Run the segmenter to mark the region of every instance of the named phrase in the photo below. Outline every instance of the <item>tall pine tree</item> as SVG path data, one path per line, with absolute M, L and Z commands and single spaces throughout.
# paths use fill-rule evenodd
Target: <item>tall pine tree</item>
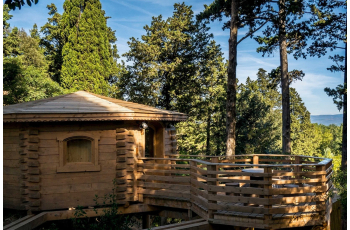
M 62 30 L 62 36 L 64 41 L 64 45 L 62 49 L 62 55 L 63 59 L 61 75 L 61 85 L 65 88 L 73 90 L 84 90 L 99 94 L 108 95 L 108 91 L 109 87 L 107 82 L 113 70 L 113 60 L 109 41 L 110 39 L 110 31 L 106 23 L 106 18 L 101 8 L 101 4 L 99 0 L 72 0 L 64 2 L 64 12 L 61 21 L 60 26 Z
M 236 117 L 237 113 L 236 108 L 237 80 L 236 76 L 237 72 L 236 70 L 237 66 L 237 47 L 240 42 L 249 37 L 250 37 L 257 31 L 265 25 L 268 19 L 260 16 L 263 9 L 261 5 L 266 1 L 262 0 L 251 0 L 242 2 L 237 0 L 214 0 L 209 6 L 205 5 L 205 10 L 198 15 L 197 14 L 197 19 L 206 21 L 208 24 L 209 20 L 213 21 L 217 19 L 221 21 L 223 17 L 230 17 L 230 20 L 224 23 L 223 29 L 230 29 L 229 48 L 228 77 L 227 83 L 226 122 L 226 155 L 230 157 L 235 155 L 236 141 Z M 238 29 L 243 28 L 244 27 L 249 27 L 248 32 L 238 41 Z
M 161 15 L 153 18 L 150 26 L 145 25 L 146 34 L 142 36 L 142 40 L 132 38 L 128 43 L 131 50 L 123 55 L 134 64 L 127 66 L 130 74 L 123 77 L 120 84 L 123 89 L 123 97 L 126 97 L 135 102 L 142 103 L 170 110 L 177 110 L 186 113 L 190 112 L 193 96 L 198 94 L 201 86 L 197 78 L 199 67 L 199 61 L 205 53 L 204 50 L 209 41 L 210 36 L 207 32 L 208 28 L 203 24 L 197 24 L 194 17 L 191 7 L 183 4 L 175 4 L 173 16 L 164 20 Z

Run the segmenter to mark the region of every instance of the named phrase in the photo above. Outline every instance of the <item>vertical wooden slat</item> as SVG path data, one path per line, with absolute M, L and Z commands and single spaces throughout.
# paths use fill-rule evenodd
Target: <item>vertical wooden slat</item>
M 218 165 L 207 165 L 208 171 L 217 171 L 218 167 Z M 214 212 L 217 210 L 208 209 L 208 215 L 209 219 L 213 219 L 214 217 Z M 220 183 L 217 181 L 208 181 L 207 184 L 210 185 L 214 185 L 216 186 Z M 210 178 L 218 178 L 218 174 L 208 174 L 207 177 Z M 218 158 L 211 158 L 211 162 L 214 163 L 218 163 Z M 217 192 L 213 192 L 209 191 L 208 194 L 211 195 L 217 195 Z M 208 198 L 208 203 L 217 203 L 217 201 L 209 200 Z
M 322 218 L 325 218 L 325 214 L 326 204 L 327 199 L 326 198 L 326 192 L 318 191 L 316 191 L 316 196 L 320 196 L 324 198 L 322 201 L 316 201 L 316 210 L 319 214 L 321 219 Z M 326 180 L 326 176 L 325 174 L 321 174 L 323 175 L 319 175 L 315 177 L 323 179 L 322 180 L 322 182 L 320 182 L 316 183 L 316 186 L 323 186 L 327 184 L 325 178 Z M 324 165 L 319 165 L 321 166 L 316 166 L 316 171 L 323 171 L 323 173 L 326 169 L 326 166 Z M 325 210 L 322 210 L 323 209 Z
M 268 176 L 264 176 L 264 181 L 269 182 L 269 184 L 265 185 L 264 186 L 264 191 L 272 189 L 272 175 L 271 177 L 272 172 L 272 168 L 268 167 L 265 167 L 267 168 L 264 168 L 264 173 L 268 173 L 269 174 Z M 271 222 L 272 218 L 272 214 L 264 214 L 264 224 L 269 224 Z M 269 210 L 272 209 L 272 205 L 264 205 L 264 208 Z M 265 195 L 264 198 L 266 199 L 270 199 L 273 197 L 270 195 Z
M 255 155 L 253 157 L 253 164 L 254 164 L 258 165 L 259 163 L 259 156 Z M 258 168 L 258 166 L 254 166 L 253 168 Z
M 294 164 L 300 164 L 301 161 L 300 156 L 295 156 Z M 294 172 L 299 173 L 297 172 L 301 172 L 301 167 L 299 166 L 295 166 L 294 168 Z M 300 176 L 297 174 L 296 173 L 295 179 L 302 179 L 301 176 Z M 296 183 L 300 188 L 302 184 L 300 183 Z

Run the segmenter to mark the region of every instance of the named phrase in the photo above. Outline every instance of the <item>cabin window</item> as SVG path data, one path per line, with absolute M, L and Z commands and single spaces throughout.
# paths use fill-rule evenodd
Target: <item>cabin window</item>
M 57 167 L 57 172 L 73 172 L 96 171 L 100 171 L 100 167 L 98 163 L 98 145 L 99 137 L 86 134 L 87 133 L 77 133 L 69 135 L 63 135 L 58 137 L 59 145 L 59 159 L 60 157 L 59 167 Z
M 67 141 L 67 152 L 66 156 L 67 158 L 67 162 L 91 162 L 91 147 L 92 141 L 87 139 L 73 139 Z

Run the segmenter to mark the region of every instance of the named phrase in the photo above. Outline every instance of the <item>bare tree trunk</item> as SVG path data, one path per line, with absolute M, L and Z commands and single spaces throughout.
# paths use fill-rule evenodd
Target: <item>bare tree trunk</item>
M 231 5 L 231 22 L 230 27 L 229 50 L 229 59 L 228 70 L 227 93 L 227 100 L 226 109 L 227 113 L 226 130 L 227 135 L 226 146 L 227 147 L 226 152 L 226 156 L 230 157 L 231 156 L 235 155 L 236 139 L 235 141 L 236 121 L 236 94 L 237 86 L 236 77 L 237 55 L 237 38 L 238 28 L 237 24 L 238 12 L 238 1 L 232 0 Z
M 342 156 L 341 167 L 344 172 L 347 170 L 347 89 L 346 91 L 347 87 L 347 41 L 345 44 L 345 64 L 344 79 L 344 83 L 345 91 L 343 100 L 343 118 L 342 143 Z
M 282 94 L 282 152 L 285 153 L 291 154 L 291 140 L 290 136 L 291 132 L 290 119 L 290 102 L 289 89 L 288 70 L 287 47 L 285 24 L 286 24 L 286 11 L 285 0 L 279 0 L 279 37 L 280 59 L 281 72 Z

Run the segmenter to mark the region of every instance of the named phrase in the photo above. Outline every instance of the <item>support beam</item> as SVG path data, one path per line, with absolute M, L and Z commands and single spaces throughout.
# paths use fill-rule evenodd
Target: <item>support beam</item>
M 147 229 L 151 228 L 151 224 L 150 215 L 148 214 L 143 214 L 142 217 L 142 227 L 143 229 Z

